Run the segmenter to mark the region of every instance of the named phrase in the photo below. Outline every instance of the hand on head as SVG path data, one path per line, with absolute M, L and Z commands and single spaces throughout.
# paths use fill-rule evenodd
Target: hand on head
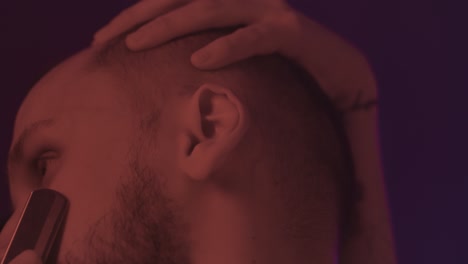
M 215 28 L 244 26 L 232 34 L 219 38 L 193 54 L 191 60 L 194 66 L 203 69 L 216 69 L 253 56 L 269 54 L 277 52 L 301 65 L 314 77 L 338 109 L 343 111 L 370 102 L 374 102 L 377 96 L 377 90 L 372 71 L 364 55 L 352 45 L 333 32 L 290 7 L 286 0 L 238 0 L 234 1 L 196 0 L 148 0 L 139 2 L 121 13 L 95 34 L 94 44 L 103 43 L 136 26 L 143 24 L 137 31 L 127 37 L 127 46 L 134 51 L 150 48 L 187 34 Z
M 191 59 L 195 66 L 207 69 L 217 68 L 259 54 L 267 54 L 282 50 L 288 39 L 291 39 L 292 29 L 299 28 L 297 14 L 283 0 L 229 1 L 218 1 L 206 0 L 188 1 L 182 0 L 172 1 L 153 1 L 142 1 L 125 10 L 100 31 L 95 34 L 95 43 L 104 42 L 145 21 L 150 21 L 127 38 L 128 47 L 134 50 L 139 50 L 156 46 L 180 36 L 199 31 L 210 29 L 244 25 L 245 27 L 228 36 L 220 38 L 194 54 Z
M 376 89 L 372 80 L 372 75 L 362 54 L 333 33 L 294 10 L 283 0 L 192 0 L 146 0 L 138 3 L 123 12 L 95 35 L 95 44 L 103 43 L 135 26 L 146 23 L 127 38 L 127 44 L 130 49 L 135 50 L 150 48 L 187 34 L 208 29 L 242 25 L 243 27 L 231 34 L 217 39 L 192 55 L 192 64 L 201 69 L 215 69 L 253 56 L 278 52 L 302 65 L 309 73 L 317 78 L 325 93 L 331 98 L 354 98 L 364 90 L 364 99 L 375 98 Z M 10 263 L 41 263 L 39 257 L 32 251 L 25 251 Z M 335 105 L 341 109 L 350 106 L 342 103 Z

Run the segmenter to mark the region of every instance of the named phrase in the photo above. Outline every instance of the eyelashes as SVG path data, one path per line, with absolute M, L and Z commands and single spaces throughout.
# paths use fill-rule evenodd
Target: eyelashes
M 46 178 L 50 178 L 50 176 L 54 171 L 57 166 L 56 165 L 59 155 L 58 157 L 57 151 L 53 150 L 49 148 L 44 148 L 37 153 L 31 161 L 29 165 L 30 172 L 34 180 L 42 183 Z
M 35 165 L 34 164 L 35 168 L 34 167 L 35 173 L 37 173 L 42 179 L 47 173 L 48 163 L 50 160 L 49 158 L 41 156 L 41 157 L 36 158 Z

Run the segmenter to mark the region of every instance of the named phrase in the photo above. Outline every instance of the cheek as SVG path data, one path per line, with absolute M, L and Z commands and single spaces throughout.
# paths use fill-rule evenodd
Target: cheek
M 67 152 L 63 158 L 63 163 L 60 171 L 51 187 L 65 195 L 69 199 L 70 205 L 69 212 L 66 223 L 62 246 L 66 248 L 72 247 L 74 242 L 83 239 L 91 227 L 110 212 L 115 205 L 115 193 L 122 181 L 129 173 L 126 148 L 120 144 L 103 140 L 94 141 L 89 139 L 85 141 L 69 147 Z
M 180 156 L 183 151 L 178 144 L 178 136 L 177 131 L 171 127 L 162 126 L 158 132 L 157 141 L 154 147 L 155 148 L 152 163 L 156 165 L 157 176 L 163 178 L 165 194 L 176 200 L 181 201 L 188 191 L 187 179 L 181 172 L 179 165 Z

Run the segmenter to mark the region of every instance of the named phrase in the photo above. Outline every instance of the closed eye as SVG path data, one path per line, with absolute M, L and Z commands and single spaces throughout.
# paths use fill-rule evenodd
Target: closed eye
M 34 177 L 37 177 L 41 182 L 45 180 L 46 179 L 50 179 L 51 175 L 56 172 L 57 166 L 58 156 L 56 152 L 52 151 L 48 150 L 50 151 L 45 151 L 38 155 L 34 160 L 32 166 Z

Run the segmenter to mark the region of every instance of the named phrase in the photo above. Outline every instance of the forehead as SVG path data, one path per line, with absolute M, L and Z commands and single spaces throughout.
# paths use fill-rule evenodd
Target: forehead
M 39 120 L 54 118 L 61 119 L 67 119 L 72 116 L 99 115 L 101 114 L 114 116 L 121 115 L 122 112 L 128 113 L 128 103 L 126 102 L 124 94 L 120 92 L 118 79 L 107 70 L 89 67 L 92 55 L 92 51 L 86 51 L 74 56 L 52 70 L 33 87 L 23 102 L 18 112 L 15 124 L 15 137 L 29 125 Z

